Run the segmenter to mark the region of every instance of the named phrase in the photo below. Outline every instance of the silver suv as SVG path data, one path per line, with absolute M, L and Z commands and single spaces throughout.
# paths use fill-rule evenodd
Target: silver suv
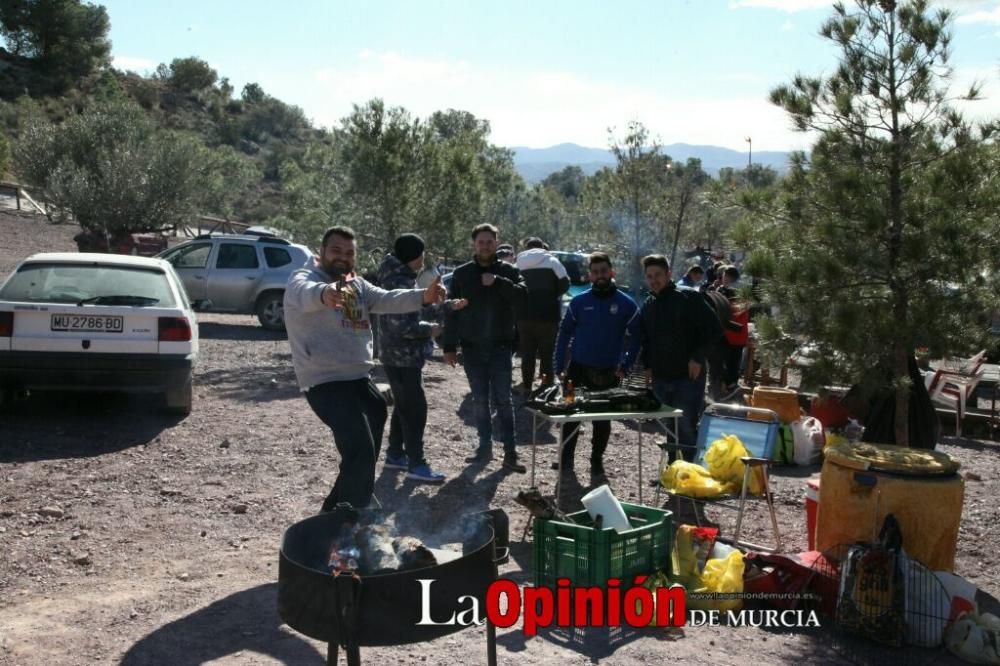
M 197 310 L 208 312 L 255 314 L 263 327 L 270 330 L 284 330 L 283 299 L 285 285 L 291 273 L 311 261 L 313 254 L 308 248 L 271 235 L 259 234 L 214 234 L 198 236 L 156 256 L 171 263 L 182 282 L 189 298 Z

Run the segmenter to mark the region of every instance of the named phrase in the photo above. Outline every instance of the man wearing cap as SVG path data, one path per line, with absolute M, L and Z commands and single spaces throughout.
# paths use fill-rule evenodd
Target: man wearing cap
M 685 275 L 677 284 L 677 289 L 700 290 L 704 277 L 704 271 L 699 264 L 695 264 L 690 267 Z
M 517 460 L 514 414 L 511 391 L 512 353 L 515 337 L 514 309 L 528 293 L 517 267 L 497 259 L 498 229 L 490 224 L 480 224 L 471 231 L 475 258 L 454 270 L 449 290 L 449 298 L 468 300 L 468 308 L 447 313 L 443 337 L 444 361 L 453 367 L 458 363 L 457 349 L 462 348 L 462 362 L 470 385 L 478 437 L 478 449 L 466 462 L 482 465 L 492 459 L 492 412 L 494 407 L 499 417 L 500 435 L 504 448 L 503 468 L 523 474 L 527 468 Z
M 432 470 L 424 456 L 424 433 L 427 416 L 427 405 L 422 379 L 426 345 L 441 327 L 436 323 L 447 311 L 458 310 L 465 306 L 466 301 L 454 300 L 426 306 L 419 312 L 379 315 L 379 357 L 387 374 L 394 400 L 384 469 L 406 470 L 408 479 L 426 483 L 444 483 L 445 476 Z M 385 257 L 378 271 L 379 285 L 385 289 L 414 289 L 424 262 L 424 240 L 416 234 L 408 233 L 400 236 L 395 240 L 393 252 Z
M 339 225 L 328 229 L 323 238 L 320 254 L 313 263 L 292 273 L 287 284 L 284 297 L 285 322 L 296 379 L 312 410 L 331 430 L 341 459 L 338 477 L 322 506 L 322 511 L 330 511 L 341 501 L 363 509 L 370 505 L 374 488 L 375 468 L 387 415 L 386 402 L 371 379 L 373 343 L 369 314 L 418 312 L 423 306 L 444 302 L 445 291 L 438 279 L 426 289 L 385 291 L 355 274 L 357 247 L 353 230 Z

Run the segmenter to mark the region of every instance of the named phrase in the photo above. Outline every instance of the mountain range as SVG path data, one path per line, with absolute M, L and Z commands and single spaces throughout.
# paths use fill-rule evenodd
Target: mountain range
M 586 147 L 571 143 L 564 143 L 546 148 L 512 147 L 515 167 L 524 179 L 531 184 L 537 183 L 550 174 L 572 165 L 578 166 L 589 176 L 602 168 L 616 165 L 616 160 L 610 150 Z M 690 158 L 700 158 L 704 170 L 715 178 L 721 168 L 745 169 L 748 163 L 748 153 L 715 146 L 676 143 L 660 147 L 662 152 L 677 161 L 685 161 Z M 790 152 L 762 151 L 752 153 L 753 163 L 767 166 L 782 174 L 786 171 Z

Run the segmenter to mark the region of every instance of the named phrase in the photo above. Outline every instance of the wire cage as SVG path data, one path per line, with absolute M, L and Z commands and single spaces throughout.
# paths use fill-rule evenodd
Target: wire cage
M 815 611 L 825 617 L 824 625 L 831 628 L 822 635 L 833 651 L 853 663 L 861 665 L 892 663 L 916 666 L 935 662 L 944 653 L 943 636 L 949 620 L 951 597 L 934 572 L 906 555 L 905 551 L 888 549 L 868 544 L 841 544 L 825 551 L 811 563 L 809 575 L 802 589 L 802 608 Z

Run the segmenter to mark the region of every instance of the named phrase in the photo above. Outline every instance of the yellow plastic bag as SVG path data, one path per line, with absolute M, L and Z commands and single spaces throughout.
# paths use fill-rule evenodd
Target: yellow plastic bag
M 742 553 L 738 550 L 721 559 L 710 559 L 706 563 L 700 579 L 703 586 L 692 591 L 698 593 L 742 593 L 745 567 Z M 704 610 L 718 610 L 722 611 L 737 610 L 742 607 L 742 599 L 701 599 L 688 597 L 688 607 Z
M 705 454 L 705 464 L 712 477 L 726 485 L 729 492 L 739 492 L 742 488 L 745 466 L 740 458 L 750 455 L 737 435 L 723 435 L 723 437 L 714 441 Z M 752 469 L 749 481 L 748 493 L 752 495 L 759 495 L 763 493 L 763 469 Z
M 724 494 L 725 489 L 704 467 L 678 459 L 662 472 L 661 483 L 666 489 L 683 495 L 701 498 L 714 497 Z

